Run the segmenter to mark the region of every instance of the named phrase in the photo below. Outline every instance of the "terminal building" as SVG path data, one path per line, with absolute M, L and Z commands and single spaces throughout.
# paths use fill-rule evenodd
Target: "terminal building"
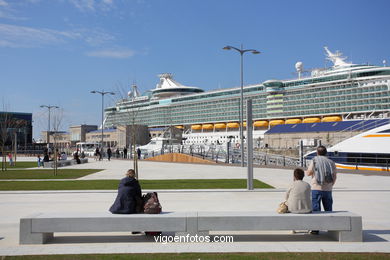
M 6 146 L 15 145 L 15 139 L 16 141 L 16 145 L 25 147 L 31 145 L 33 141 L 32 136 L 32 113 L 11 112 L 5 111 L 0 112 L 0 142 Z

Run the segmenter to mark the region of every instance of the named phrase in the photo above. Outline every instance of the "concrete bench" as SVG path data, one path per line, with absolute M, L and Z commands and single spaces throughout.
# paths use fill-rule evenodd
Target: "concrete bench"
M 61 160 L 57 161 L 57 167 L 61 167 L 74 165 L 77 164 L 76 160 L 72 159 L 73 160 Z M 43 165 L 44 168 L 54 168 L 54 161 L 50 161 L 48 162 L 44 162 Z M 80 160 L 81 164 L 86 163 L 88 163 L 88 158 L 81 158 Z
M 314 212 L 310 214 L 281 214 L 269 212 L 198 212 L 197 221 L 198 231 L 202 233 L 212 231 L 263 231 L 286 230 L 315 230 L 328 231 L 329 236 L 341 242 L 362 242 L 362 218 L 354 213 L 343 211 L 338 212 Z
M 362 242 L 362 221 L 361 216 L 348 212 L 321 212 L 309 214 L 281 214 L 266 212 L 168 212 L 156 215 L 150 214 L 112 214 L 108 212 L 103 212 L 99 213 L 41 213 L 20 219 L 20 244 L 41 244 L 53 237 L 53 233 L 60 232 L 110 232 L 143 231 L 151 231 L 174 232 L 180 234 L 195 234 L 206 235 L 211 231 L 243 231 L 298 230 L 323 230 L 328 231 L 329 235 L 341 242 Z
M 109 212 L 102 212 L 98 213 L 40 213 L 20 219 L 20 234 L 19 238 L 20 244 L 41 244 L 45 243 L 53 237 L 53 233 L 60 232 L 110 232 L 143 231 L 157 231 L 166 232 L 189 233 L 193 234 L 197 233 L 196 224 L 196 212 L 164 212 L 160 214 L 112 214 Z

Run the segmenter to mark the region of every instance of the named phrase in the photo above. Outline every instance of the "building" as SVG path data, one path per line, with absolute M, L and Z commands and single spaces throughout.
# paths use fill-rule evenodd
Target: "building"
M 0 144 L 8 146 L 15 144 L 15 140 L 18 147 L 24 146 L 25 147 L 31 145 L 33 141 L 32 136 L 32 113 L 24 113 L 16 112 L 0 111 Z
M 94 131 L 98 129 L 98 126 L 96 125 L 87 125 L 84 124 L 80 125 L 70 126 L 69 130 L 70 136 L 69 136 L 71 144 L 72 147 L 76 145 L 77 142 L 86 142 L 86 134 L 92 131 Z
M 56 147 L 60 148 L 61 150 L 68 149 L 71 147 L 70 134 L 69 132 L 63 131 L 49 131 L 50 139 L 51 144 L 56 144 Z M 47 143 L 47 131 L 41 131 L 41 139 L 42 143 Z
M 136 145 L 145 145 L 150 141 L 150 137 L 148 129 L 146 126 L 138 125 L 129 125 L 127 126 L 119 126 L 115 128 L 103 129 L 103 136 L 104 140 L 103 145 L 105 147 L 113 147 L 118 148 L 129 147 L 132 142 L 132 139 L 134 136 Z M 97 143 L 101 143 L 102 135 L 102 130 L 99 129 L 86 133 L 86 142 Z

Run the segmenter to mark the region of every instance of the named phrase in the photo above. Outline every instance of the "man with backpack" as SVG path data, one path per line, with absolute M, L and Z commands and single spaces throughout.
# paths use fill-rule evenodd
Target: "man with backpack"
M 309 166 L 307 172 L 306 170 L 307 175 L 312 177 L 311 185 L 312 193 L 312 211 L 321 211 L 321 201 L 325 211 L 332 211 L 333 200 L 332 195 L 332 188 L 335 183 L 336 179 L 336 167 L 333 161 L 326 157 L 327 152 L 326 147 L 320 145 L 317 149 L 317 156 L 315 156 Z M 311 231 L 311 234 L 318 234 L 318 231 Z

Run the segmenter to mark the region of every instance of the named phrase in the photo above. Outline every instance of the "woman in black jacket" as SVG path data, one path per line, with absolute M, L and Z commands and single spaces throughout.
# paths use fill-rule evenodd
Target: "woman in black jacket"
M 137 204 L 137 200 L 141 200 L 142 193 L 139 183 L 135 178 L 135 172 L 133 169 L 129 169 L 126 174 L 126 177 L 121 180 L 118 189 L 118 194 L 113 204 L 110 208 L 109 211 L 114 214 L 130 214 L 137 213 L 136 208 Z

